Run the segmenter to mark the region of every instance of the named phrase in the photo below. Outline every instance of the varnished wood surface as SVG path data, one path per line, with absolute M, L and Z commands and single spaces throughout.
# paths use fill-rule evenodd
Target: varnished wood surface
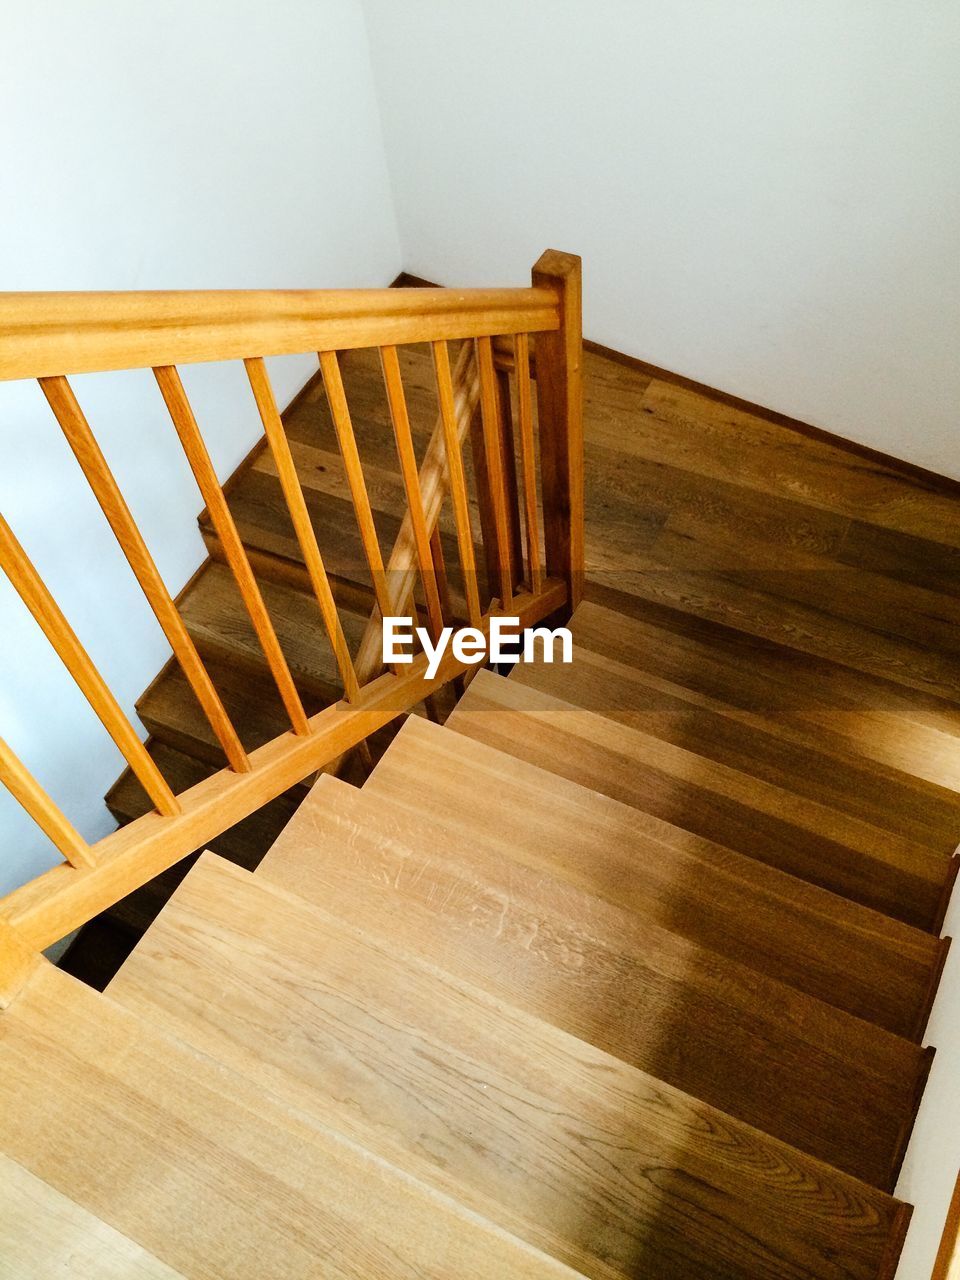
M 204 1280 L 310 1280 L 322 1274 L 344 1280 L 411 1280 L 488 1279 L 492 1275 L 557 1280 L 572 1273 L 302 1114 L 284 1106 L 263 1089 L 171 1038 L 46 964 L 0 1021 L 0 1151 L 78 1206 L 183 1275 Z M 894 1201 L 878 1204 L 886 1228 L 897 1213 Z M 883 1231 L 875 1226 L 869 1234 L 874 1243 Z
M 581 605 L 572 624 L 575 641 L 575 662 L 563 667 L 535 663 L 516 667 L 511 678 L 771 783 L 943 853 L 953 853 L 960 824 L 960 795 L 854 750 L 854 740 L 826 729 L 826 714 L 832 709 L 837 727 L 844 723 L 842 710 L 832 706 L 827 678 L 818 699 L 813 678 L 801 684 L 802 674 L 784 657 L 779 661 L 780 677 L 755 649 L 690 637 L 588 601 Z M 889 734 L 891 754 L 919 727 L 904 719 L 896 736 Z M 856 712 L 850 712 L 847 727 L 853 730 Z M 797 687 L 790 688 L 791 671 L 798 675 Z M 800 699 L 809 696 L 805 715 Z
M 885 830 L 709 757 L 696 748 L 689 749 L 514 681 L 482 671 L 447 723 L 456 730 L 757 859 L 920 928 L 938 927 L 944 892 L 952 873 L 952 858 L 895 832 Z M 556 666 L 555 690 L 563 690 L 562 668 Z
M 408 842 L 413 842 L 421 815 L 444 826 L 451 844 L 489 845 L 531 866 L 564 877 L 585 891 L 831 1003 L 901 1031 L 923 1023 L 944 945 L 932 936 L 558 776 L 449 730 L 409 718 L 364 787 L 395 805 L 408 825 Z M 496 804 L 478 803 L 478 797 L 496 797 Z
M 239 1072 L 254 1076 L 287 1102 L 399 1166 L 592 1276 L 731 1277 L 876 1276 L 900 1228 L 900 1205 L 580 1041 L 442 972 L 214 859 L 203 857 L 110 988 L 111 996 Z M 827 1259 L 839 1232 L 850 1245 L 835 1266 Z
M 555 297 L 549 289 L 279 290 L 49 293 L 9 292 L 0 294 L 0 379 L 13 379 L 307 352 L 468 337 L 556 329 L 559 323 Z
M 889 1191 L 929 1056 L 907 1042 L 600 900 L 562 879 L 493 851 L 449 842 L 441 826 L 418 822 L 413 843 L 404 843 L 404 823 L 389 803 L 331 777 L 320 780 L 260 866 L 258 875 L 513 1004 L 793 1145 Z
M 307 735 L 284 734 L 251 754 L 251 771 L 244 775 L 222 770 L 179 797 L 180 813 L 174 818 L 151 815 L 102 839 L 97 846 L 97 865 L 80 875 L 73 867 L 57 866 L 8 895 L 4 900 L 5 911 L 28 945 L 43 949 L 119 899 L 314 772 L 356 746 L 462 674 L 467 667 L 447 649 L 431 679 L 426 676 L 427 656 L 419 654 L 400 676 L 385 674 L 366 687 L 356 705 L 338 701 L 309 718 Z M 565 584 L 549 579 L 537 599 L 524 595 L 516 597 L 515 608 L 523 626 L 532 625 L 555 612 L 565 600 Z
M 0 1153 L 0 1264 L 0 1274 L 24 1280 L 184 1280 L 183 1276 L 69 1198 Z

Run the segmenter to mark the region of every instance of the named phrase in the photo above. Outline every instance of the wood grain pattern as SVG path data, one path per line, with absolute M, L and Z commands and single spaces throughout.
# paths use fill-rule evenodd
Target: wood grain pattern
M 556 329 L 558 322 L 556 299 L 550 290 L 535 288 L 457 290 L 289 290 L 46 293 L 0 292 L 0 379 L 30 378 L 107 370 L 154 367 L 197 362 L 406 343 Z
M 425 677 L 426 659 L 418 656 L 401 677 L 387 673 L 366 687 L 357 703 L 336 702 L 310 718 L 307 735 L 286 734 L 251 753 L 251 770 L 246 775 L 223 771 L 201 782 L 180 797 L 181 813 L 169 819 L 152 814 L 98 841 L 96 867 L 84 871 L 57 866 L 3 898 L 2 908 L 26 945 L 43 949 L 246 816 L 444 687 L 465 669 L 448 649 L 432 681 Z M 518 596 L 514 603 L 523 625 L 530 625 L 555 611 L 565 599 L 565 584 L 548 580 L 540 597 Z
M 530 1280 L 569 1277 L 573 1273 L 307 1117 L 272 1099 L 263 1089 L 162 1034 L 113 1003 L 49 966 L 37 973 L 19 1000 L 0 1020 L 0 1151 L 80 1207 L 184 1275 L 221 1280 L 260 1280 L 264 1275 L 305 1280 L 322 1272 L 343 1280 L 368 1280 L 372 1274 L 390 1280 L 447 1280 L 452 1275 L 487 1280 L 491 1272 Z M 893 1201 L 881 1206 L 889 1222 Z
M 0 1261 L 7 1275 L 40 1280 L 184 1280 L 183 1276 L 163 1262 L 9 1158 L 0 1153 L 0 1200 L 5 1208 L 0 1218 Z
M 415 846 L 420 819 L 443 824 L 452 846 L 464 842 L 497 849 L 528 865 L 566 879 L 584 891 L 830 1003 L 913 1036 L 925 1017 L 945 945 L 938 939 L 677 827 L 477 742 L 410 717 L 364 787 L 395 806 L 404 823 L 404 841 Z M 477 796 L 497 796 L 497 806 L 477 804 Z
M 815 802 L 837 809 L 944 853 L 954 851 L 960 826 L 960 795 L 920 781 L 843 747 L 811 725 L 806 735 L 784 713 L 760 716 L 691 685 L 707 682 L 683 679 L 703 674 L 693 666 L 669 665 L 670 632 L 649 633 L 651 655 L 635 666 L 606 655 L 618 651 L 619 635 L 630 632 L 630 620 L 588 602 L 582 603 L 572 623 L 575 640 L 573 663 L 564 667 L 536 664 L 517 666 L 510 678 L 760 778 Z M 579 643 L 582 623 L 590 623 L 594 636 L 609 633 L 602 654 Z M 738 664 L 744 687 L 752 672 L 746 664 Z M 756 694 L 761 697 L 759 682 L 754 675 Z
M 937 927 L 945 886 L 951 881 L 951 857 L 899 835 L 715 761 L 702 751 L 684 748 L 515 681 L 482 671 L 447 723 L 451 728 L 716 842 L 913 925 L 930 929 Z
M 410 1173 L 589 1275 L 770 1277 L 876 1275 L 902 1210 L 896 1203 L 597 1050 L 372 937 L 344 927 L 327 914 L 206 856 L 202 858 L 110 989 L 113 997 L 239 1071 L 267 1082 L 283 1100 Z M 827 1256 L 838 1232 L 850 1243 L 834 1269 Z
M 328 777 L 319 781 L 260 866 L 258 874 L 348 922 L 475 985 L 507 1004 L 521 1008 L 758 1128 L 890 1191 L 929 1052 L 618 909 L 539 869 L 535 871 L 492 850 L 450 845 L 441 829 L 421 822 L 415 847 L 403 844 L 391 806 L 368 792 Z
M 585 612 L 578 623 L 580 645 L 646 671 L 669 676 L 674 681 L 724 701 L 752 724 L 779 722 L 795 740 L 865 758 L 920 780 L 917 785 L 931 796 L 960 791 L 960 764 L 955 741 L 960 732 L 960 709 L 897 685 L 712 622 L 683 616 L 617 590 L 612 592 L 590 584 L 590 597 L 620 616 L 611 634 L 611 618 Z M 923 782 L 936 784 L 924 789 Z

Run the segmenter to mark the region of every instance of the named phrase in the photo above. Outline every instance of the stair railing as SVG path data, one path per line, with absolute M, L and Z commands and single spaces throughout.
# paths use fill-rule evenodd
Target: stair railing
M 45 948 L 351 748 L 467 670 L 449 646 L 434 678 L 426 679 L 426 657 L 392 671 L 381 671 L 380 618 L 418 609 L 413 595 L 418 585 L 432 636 L 452 619 L 437 521 L 446 495 L 452 503 L 468 622 L 486 631 L 493 615 L 517 616 L 524 627 L 576 607 L 583 579 L 583 497 L 580 260 L 548 250 L 535 265 L 530 288 L 124 293 L 0 293 L 0 380 L 36 379 L 221 747 L 228 766 L 181 794 L 174 794 L 7 522 L 0 515 L 0 565 L 151 798 L 155 810 L 93 844 L 88 843 L 1 738 L 0 779 L 60 851 L 64 861 L 0 900 L 0 1008 L 11 1001 Z M 70 384 L 69 375 L 151 367 L 289 719 L 289 731 L 252 751 L 245 750 Z M 242 359 L 343 686 L 343 699 L 312 716 L 307 715 L 179 373 L 180 364 Z M 374 606 L 358 653 L 350 653 L 263 357 L 316 351 L 372 583 Z M 340 370 L 339 353 L 364 347 L 378 347 L 407 506 L 399 537 L 385 560 L 380 547 Z M 416 461 L 397 347 L 429 342 L 433 357 L 439 415 L 421 466 Z M 491 598 L 481 604 L 462 449 L 476 416 L 474 460 L 481 530 Z M 517 432 L 511 424 L 510 371 L 516 383 Z M 534 341 L 537 413 L 531 389 L 530 335 Z M 447 348 L 450 341 L 462 343 L 454 368 Z M 534 466 L 539 425 L 540 495 Z M 522 487 L 518 483 L 515 434 L 519 441 Z

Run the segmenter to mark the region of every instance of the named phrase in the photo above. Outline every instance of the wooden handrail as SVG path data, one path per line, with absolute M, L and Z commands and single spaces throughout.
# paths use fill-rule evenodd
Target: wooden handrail
M 56 293 L 0 293 L 0 380 L 149 367 L 326 350 L 340 350 L 490 335 L 557 330 L 559 323 L 556 294 L 547 288 L 450 290 L 445 289 Z
M 106 837 L 97 844 L 97 867 L 83 873 L 61 864 L 14 891 L 3 902 L 3 916 L 32 948 L 41 950 L 211 839 L 326 763 L 356 745 L 468 669 L 448 647 L 434 680 L 425 679 L 426 658 L 422 655 L 399 676 L 386 672 L 363 689 L 357 704 L 338 702 L 312 716 L 308 735 L 285 734 L 250 753 L 252 771 L 241 775 L 224 769 L 180 795 L 182 814 L 169 820 L 152 813 Z M 566 596 L 563 582 L 548 579 L 540 596 L 516 596 L 512 610 L 524 626 L 531 626 L 561 606 Z M 2 985 L 2 960 L 0 956 L 0 989 Z M 487 629 L 491 614 L 482 623 Z
M 0 520 L 0 562 L 159 808 L 89 847 L 10 750 L 0 742 L 0 779 L 54 841 L 67 861 L 0 900 L 0 1007 L 11 998 L 30 967 L 31 956 L 348 750 L 364 747 L 370 734 L 433 695 L 442 685 L 477 669 L 446 654 L 436 675 L 428 681 L 424 657 L 382 674 L 380 623 L 384 613 L 417 612 L 413 593 L 419 576 L 433 634 L 461 607 L 448 591 L 439 524 L 445 496 L 451 494 L 469 620 L 483 630 L 497 614 L 515 614 L 528 626 L 575 604 L 582 579 L 582 437 L 579 414 L 579 259 L 549 252 L 536 264 L 533 288 L 494 290 L 395 290 L 125 294 L 0 294 L 0 378 L 37 377 L 97 499 L 233 765 L 175 797 L 8 527 Z M 65 376 L 130 367 L 152 368 L 293 727 L 249 754 L 245 753 Z M 303 556 L 305 585 L 313 590 L 343 676 L 346 698 L 308 718 L 176 364 L 242 358 Z M 376 600 L 355 657 L 351 656 L 301 484 L 266 370 L 264 356 L 317 351 Z M 407 508 L 391 553 L 384 565 L 340 371 L 338 353 L 360 346 L 380 349 Z M 438 412 L 429 444 L 417 465 L 396 345 L 428 341 L 434 357 Z M 482 404 L 482 441 L 474 429 L 474 487 L 493 599 L 483 613 L 478 590 L 468 480 L 460 451 Z M 536 342 L 545 566 L 540 564 L 533 400 L 529 380 L 529 334 Z M 527 556 L 527 588 L 518 586 L 522 572 L 511 376 L 516 376 Z M 505 338 L 516 359 L 497 364 L 493 339 Z M 463 340 L 452 372 L 446 342 Z

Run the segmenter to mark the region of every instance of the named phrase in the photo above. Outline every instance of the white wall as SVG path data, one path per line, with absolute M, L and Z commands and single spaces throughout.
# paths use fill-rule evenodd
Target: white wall
M 147 6 L 123 0 L 9 0 L 0 9 L 0 288 L 8 290 L 378 286 L 388 283 L 402 265 L 362 17 L 357 0 L 156 0 Z M 127 711 L 168 655 L 166 645 L 35 384 L 0 384 L 0 506 Z M 101 798 L 123 763 L 4 578 L 0 585 L 0 731 L 89 839 L 114 827 Z M 178 591 L 204 555 L 195 520 L 202 505 L 150 374 L 137 372 L 76 378 L 73 384 L 172 591 Z M 189 368 L 183 376 L 222 477 L 234 468 L 258 435 L 258 420 L 240 365 Z M 31 822 L 0 787 L 0 893 L 22 882 L 57 860 Z M 271 362 L 278 398 L 287 401 L 315 366 L 315 357 Z
M 585 333 L 597 341 L 927 467 L 960 477 L 957 425 L 960 319 L 960 7 L 949 0 L 557 0 L 364 0 L 406 268 L 446 283 L 525 282 L 530 265 L 546 245 L 582 253 L 585 273 Z

